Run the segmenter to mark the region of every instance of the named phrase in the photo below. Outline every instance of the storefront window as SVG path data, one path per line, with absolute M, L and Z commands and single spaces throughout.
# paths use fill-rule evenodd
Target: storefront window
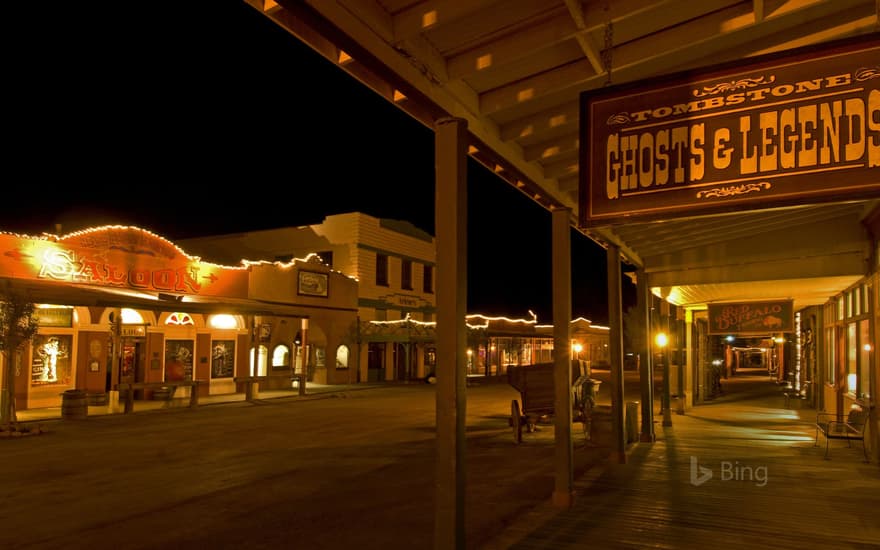
M 120 314 L 121 312 L 122 324 L 144 324 L 144 320 L 141 314 L 137 311 L 133 309 L 127 308 L 122 308 Z
M 215 314 L 210 317 L 208 323 L 211 328 L 222 330 L 227 329 L 239 329 L 239 324 L 235 316 L 228 314 Z
M 234 373 L 235 340 L 214 340 L 212 343 L 212 378 L 232 378 Z
M 825 329 L 825 371 L 827 383 L 834 385 L 836 383 L 835 360 L 835 340 L 834 336 L 835 330 L 833 326 Z
M 857 327 L 856 323 L 847 323 L 847 335 L 846 344 L 847 348 L 846 363 L 846 390 L 851 393 L 855 394 L 857 386 L 857 362 L 858 350 Z
M 169 340 L 165 340 L 165 381 L 172 381 L 193 380 L 193 368 L 194 342 L 191 340 Z
M 857 397 L 866 399 L 870 399 L 870 372 L 873 347 L 871 343 L 869 321 L 866 319 L 859 322 L 859 363 L 856 393 Z
M 67 306 L 61 306 L 41 304 L 37 306 L 33 316 L 38 320 L 39 327 L 62 327 L 69 328 L 73 326 L 73 321 L 75 314 L 74 308 Z
M 290 367 L 290 351 L 288 347 L 284 345 L 279 345 L 274 348 L 272 358 L 272 365 L 273 369 L 282 369 Z
M 46 385 L 69 385 L 71 381 L 71 363 L 72 335 L 36 335 L 33 342 L 33 357 L 31 375 L 31 386 Z
M 266 346 L 260 345 L 258 349 L 257 368 L 255 374 L 254 363 L 254 348 L 250 349 L 249 357 L 250 363 L 250 376 L 265 376 L 267 372 L 268 350 Z
M 169 315 L 166 320 L 166 325 L 194 325 L 194 321 L 190 314 L 183 312 L 174 312 Z
M 424 355 L 425 369 L 427 373 L 434 373 L 436 369 L 436 348 L 432 347 L 426 347 L 424 351 Z

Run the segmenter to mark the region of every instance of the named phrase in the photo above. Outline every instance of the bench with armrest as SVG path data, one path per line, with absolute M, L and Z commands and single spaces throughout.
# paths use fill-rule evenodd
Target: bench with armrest
M 269 378 L 265 375 L 253 375 L 251 376 L 238 376 L 234 377 L 234 382 L 237 384 L 245 384 L 245 401 L 252 401 L 257 397 L 257 393 L 255 385 L 264 382 Z
M 854 405 L 845 417 L 832 413 L 817 413 L 816 428 L 816 438 L 814 446 L 818 446 L 818 439 L 820 431 L 826 439 L 825 459 L 829 459 L 829 448 L 830 440 L 846 440 L 849 447 L 853 440 L 862 442 L 864 456 L 866 463 L 870 461 L 865 444 L 865 435 L 869 416 L 867 407 Z

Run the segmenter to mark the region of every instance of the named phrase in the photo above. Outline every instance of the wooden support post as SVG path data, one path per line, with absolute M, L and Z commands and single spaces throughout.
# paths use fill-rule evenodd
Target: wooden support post
M 571 317 L 571 210 L 566 208 L 557 208 L 552 211 L 552 275 L 554 354 L 554 411 L 555 433 L 555 483 L 552 501 L 555 506 L 561 508 L 570 508 L 574 501 L 572 426 L 572 375 L 570 347 Z

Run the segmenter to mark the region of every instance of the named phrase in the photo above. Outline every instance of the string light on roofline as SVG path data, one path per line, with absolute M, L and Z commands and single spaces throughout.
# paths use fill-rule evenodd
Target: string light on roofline
M 298 263 L 313 263 L 316 258 L 320 260 L 322 265 L 326 266 L 319 254 L 314 252 L 310 253 L 304 258 L 293 258 L 287 262 L 240 259 L 240 265 L 227 265 L 203 260 L 200 256 L 191 255 L 174 242 L 149 230 L 134 225 L 109 224 L 107 225 L 91 227 L 61 235 L 44 232 L 38 236 L 0 230 L 0 234 L 11 235 L 18 238 L 33 240 L 40 240 L 58 243 L 106 231 L 134 231 L 158 240 L 171 247 L 178 253 L 190 261 L 196 262 L 204 265 L 226 269 L 243 270 L 255 265 L 273 265 L 283 268 L 293 267 Z M 340 274 L 350 279 L 357 280 L 357 278 L 331 268 L 330 272 Z

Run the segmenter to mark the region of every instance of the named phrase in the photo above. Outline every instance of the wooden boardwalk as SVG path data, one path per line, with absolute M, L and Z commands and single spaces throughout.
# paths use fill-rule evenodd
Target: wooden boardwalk
M 657 440 L 654 444 L 636 444 L 629 454 L 627 464 L 610 464 L 578 482 L 576 503 L 570 510 L 557 511 L 548 503 L 524 517 L 485 548 L 545 549 L 582 548 L 615 549 L 730 549 L 880 548 L 880 468 L 876 462 L 866 464 L 858 441 L 849 448 L 844 441 L 832 441 L 831 460 L 823 460 L 824 440 L 814 447 L 814 410 L 784 410 L 781 390 L 765 376 L 745 373 L 725 382 L 725 395 L 713 402 L 672 417 L 673 427 L 656 426 Z

